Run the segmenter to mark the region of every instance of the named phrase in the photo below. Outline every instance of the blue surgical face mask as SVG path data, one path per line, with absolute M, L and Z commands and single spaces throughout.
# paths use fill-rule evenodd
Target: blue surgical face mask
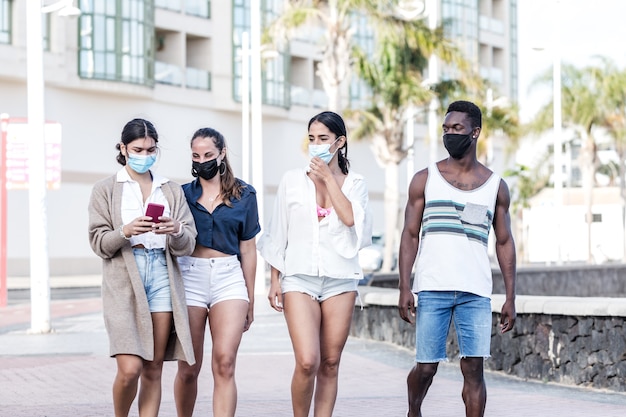
M 340 138 L 337 138 L 333 143 L 329 144 L 323 144 L 317 145 L 313 144 L 309 144 L 309 154 L 310 158 L 316 157 L 316 156 L 323 160 L 327 165 L 331 161 L 336 151 L 332 153 L 329 151 L 331 146 Z
M 148 171 L 152 167 L 156 160 L 156 154 L 146 155 L 140 155 L 136 154 L 128 153 L 127 160 L 127 164 L 136 172 L 142 174 Z

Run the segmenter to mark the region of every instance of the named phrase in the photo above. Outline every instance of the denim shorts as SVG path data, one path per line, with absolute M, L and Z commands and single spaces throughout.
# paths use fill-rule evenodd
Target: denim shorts
M 301 292 L 309 295 L 316 301 L 321 302 L 331 297 L 347 292 L 357 292 L 358 286 L 358 280 L 352 279 L 341 279 L 326 277 L 321 277 L 298 274 L 296 275 L 282 277 L 281 287 L 282 293 L 293 292 Z
M 208 308 L 222 301 L 231 300 L 244 300 L 249 302 L 248 293 L 240 263 L 236 255 L 226 257 L 210 258 L 202 258 L 187 256 L 177 258 L 182 273 L 186 296 L 187 305 L 192 306 Z
M 490 349 L 492 322 L 492 315 L 490 299 L 466 292 L 448 291 L 420 291 L 417 298 L 416 323 L 416 362 L 423 363 L 432 363 L 447 360 L 446 349 L 446 343 L 451 321 L 454 321 L 461 358 L 468 357 L 490 357 Z
M 154 249 L 134 248 L 133 253 L 136 261 L 140 276 L 143 282 L 149 306 L 150 312 L 172 312 L 172 307 L 168 269 L 164 249 Z

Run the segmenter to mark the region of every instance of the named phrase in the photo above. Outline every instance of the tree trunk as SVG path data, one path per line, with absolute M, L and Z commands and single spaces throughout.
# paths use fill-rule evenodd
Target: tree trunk
M 381 271 L 384 272 L 390 272 L 394 266 L 394 249 L 397 247 L 396 242 L 396 238 L 398 218 L 399 199 L 398 188 L 398 175 L 399 169 L 396 163 L 389 161 L 385 164 L 385 181 L 384 202 L 385 228 L 384 251 L 383 265 Z

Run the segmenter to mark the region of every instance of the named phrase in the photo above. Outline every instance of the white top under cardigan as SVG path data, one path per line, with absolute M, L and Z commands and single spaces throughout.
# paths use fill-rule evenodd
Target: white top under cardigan
M 368 191 L 364 179 L 361 175 L 351 172 L 346 176 L 341 190 L 351 203 L 354 217 L 354 226 L 348 227 L 342 223 L 334 210 L 322 220 L 318 222 L 315 185 L 303 169 L 295 169 L 284 174 L 279 186 L 271 219 L 267 228 L 259 240 L 258 248 L 263 258 L 284 276 L 290 276 L 298 274 L 345 279 L 361 279 L 363 275 L 358 258 L 358 253 L 361 248 L 371 245 L 372 220 L 368 205 Z
M 162 191 L 161 186 L 169 181 L 168 179 L 157 175 L 151 171 L 151 174 L 153 179 L 151 193 L 144 204 L 142 193 L 139 184 L 131 178 L 125 166 L 117 172 L 116 178 L 117 182 L 123 183 L 123 188 L 121 206 L 122 219 L 124 224 L 128 224 L 138 217 L 145 215 L 148 203 L 156 203 L 165 206 L 163 216 L 171 217 L 169 204 Z M 162 234 L 158 235 L 152 232 L 148 232 L 137 235 L 133 235 L 129 238 L 132 247 L 141 243 L 147 249 L 166 248 L 166 235 Z

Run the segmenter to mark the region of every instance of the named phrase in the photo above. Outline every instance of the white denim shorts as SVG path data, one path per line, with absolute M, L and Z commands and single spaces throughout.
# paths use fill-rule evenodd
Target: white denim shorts
M 240 263 L 235 254 L 229 257 L 207 258 L 200 258 L 188 256 L 177 258 L 182 275 L 186 294 L 186 301 L 188 306 L 193 306 L 209 308 L 219 302 L 227 300 L 244 300 L 249 302 L 248 293 Z
M 331 297 L 348 292 L 358 292 L 358 280 L 352 279 L 340 279 L 336 278 L 312 276 L 300 274 L 282 277 L 281 286 L 282 293 L 293 292 L 301 292 L 309 295 L 316 301 L 321 302 Z

